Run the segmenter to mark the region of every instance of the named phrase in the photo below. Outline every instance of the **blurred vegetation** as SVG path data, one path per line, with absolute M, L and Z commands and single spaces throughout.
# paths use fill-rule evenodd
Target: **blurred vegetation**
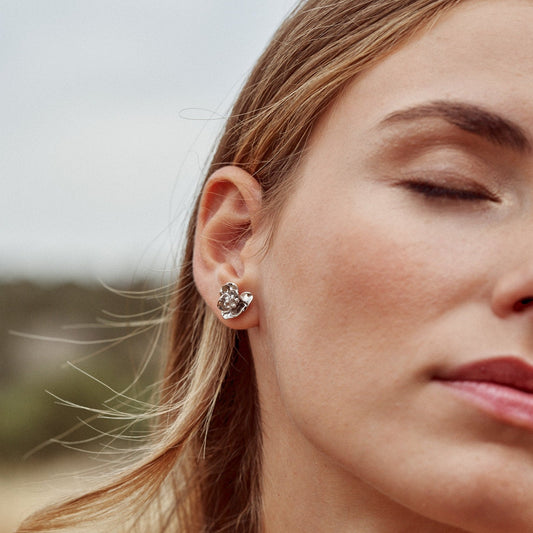
M 109 433 L 121 425 L 122 421 L 103 419 L 92 420 L 90 411 L 62 404 L 58 398 L 70 403 L 95 409 L 112 408 L 134 411 L 139 409 L 140 403 L 127 401 L 112 392 L 128 389 L 124 395 L 149 401 L 152 397 L 148 386 L 157 380 L 162 340 L 156 341 L 157 326 L 149 324 L 141 327 L 128 325 L 135 318 L 144 320 L 159 319 L 162 301 L 152 292 L 141 298 L 141 291 L 150 291 L 149 284 L 137 284 L 126 289 L 140 294 L 118 294 L 102 286 L 88 286 L 71 283 L 46 285 L 25 281 L 0 283 L 0 402 L 2 413 L 0 417 L 0 460 L 16 463 L 35 448 L 40 449 L 31 456 L 32 461 L 64 453 L 66 448 L 57 444 L 41 445 L 79 425 L 73 432 L 64 437 L 64 441 L 89 441 L 72 447 L 93 450 L 101 448 L 106 436 L 97 439 L 98 432 Z M 138 377 L 147 355 L 154 348 L 154 356 L 133 386 L 129 387 Z M 142 435 L 146 428 L 141 425 L 130 431 L 130 436 Z M 118 343 L 113 340 L 126 337 Z

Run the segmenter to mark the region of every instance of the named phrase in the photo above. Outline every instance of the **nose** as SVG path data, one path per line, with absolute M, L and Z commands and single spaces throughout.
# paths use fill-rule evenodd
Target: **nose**
M 493 291 L 491 304 L 493 312 L 499 317 L 504 318 L 513 314 L 525 312 L 533 313 L 533 263 L 529 264 L 507 273 L 500 278 L 496 284 Z

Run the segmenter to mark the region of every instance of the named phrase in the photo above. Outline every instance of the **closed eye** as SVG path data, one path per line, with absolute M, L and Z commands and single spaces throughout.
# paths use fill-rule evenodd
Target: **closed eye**
M 438 199 L 464 201 L 471 202 L 482 201 L 501 202 L 498 197 L 483 187 L 467 188 L 452 187 L 424 181 L 409 180 L 401 183 L 407 189 L 431 199 Z

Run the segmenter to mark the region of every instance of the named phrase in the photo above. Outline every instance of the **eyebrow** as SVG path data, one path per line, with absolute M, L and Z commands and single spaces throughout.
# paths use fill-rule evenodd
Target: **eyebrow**
M 531 143 L 523 129 L 515 123 L 481 107 L 468 103 L 448 101 L 443 100 L 415 106 L 389 114 L 381 123 L 385 125 L 398 122 L 418 120 L 426 118 L 440 118 L 465 131 L 484 138 L 494 144 L 512 149 L 522 153 L 530 152 L 532 148 Z

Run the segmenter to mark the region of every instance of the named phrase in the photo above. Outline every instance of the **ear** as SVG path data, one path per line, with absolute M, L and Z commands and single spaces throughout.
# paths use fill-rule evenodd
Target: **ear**
M 236 329 L 247 329 L 258 325 L 258 315 L 254 301 L 244 313 L 235 318 L 223 319 L 217 307 L 221 286 L 229 282 L 235 283 L 241 293 L 245 291 L 254 294 L 254 290 L 257 286 L 257 265 L 261 239 L 258 227 L 258 215 L 261 208 L 261 189 L 254 177 L 242 169 L 234 166 L 227 166 L 218 170 L 209 178 L 204 187 L 200 202 L 196 228 L 193 261 L 193 268 L 195 283 L 200 293 L 209 306 L 226 326 Z

